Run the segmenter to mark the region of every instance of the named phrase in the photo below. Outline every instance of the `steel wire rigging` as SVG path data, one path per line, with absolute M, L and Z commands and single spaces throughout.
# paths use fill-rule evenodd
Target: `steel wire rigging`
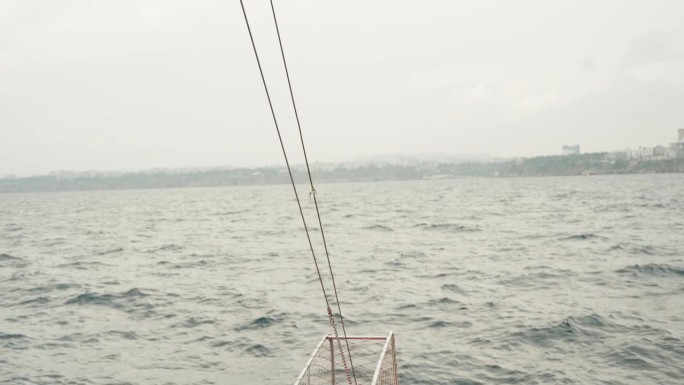
M 289 91 L 298 129 L 301 146 L 304 157 L 312 196 L 315 207 L 319 228 L 333 287 L 333 291 L 343 332 L 349 363 L 347 364 L 344 352 L 336 325 L 335 318 L 327 294 L 309 231 L 288 158 L 267 84 L 245 8 L 243 0 L 240 0 L 241 7 L 260 74 L 279 141 L 295 196 L 302 221 L 326 305 L 329 321 L 333 329 L 349 385 L 353 384 L 352 379 L 356 385 L 356 378 L 350 349 L 333 271 L 316 194 L 303 136 L 301 125 L 296 105 L 288 68 L 274 6 L 273 1 L 269 0 L 276 29 L 282 60 L 286 75 Z

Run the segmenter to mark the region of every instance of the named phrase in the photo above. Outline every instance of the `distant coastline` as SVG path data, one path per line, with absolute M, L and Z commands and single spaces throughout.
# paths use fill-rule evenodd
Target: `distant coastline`
M 464 177 L 521 177 L 660 173 L 684 173 L 684 158 L 651 159 L 630 159 L 607 153 L 589 153 L 578 155 L 558 155 L 506 160 L 446 162 L 440 161 L 374 162 L 362 164 L 318 164 L 313 167 L 315 181 L 322 183 L 436 179 L 444 179 Z M 55 172 L 48 175 L 19 178 L 13 177 L 0 178 L 0 193 L 106 190 L 225 186 L 272 185 L 290 183 L 285 167 L 258 167 L 254 168 L 229 168 L 173 170 L 152 170 L 136 172 L 73 172 L 69 171 Z M 298 165 L 293 171 L 296 181 L 306 182 L 306 176 L 304 168 Z

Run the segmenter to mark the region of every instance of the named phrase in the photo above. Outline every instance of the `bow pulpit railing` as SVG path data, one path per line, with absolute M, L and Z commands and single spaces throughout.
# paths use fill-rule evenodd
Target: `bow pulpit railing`
M 398 385 L 397 365 L 394 334 L 390 332 L 387 336 L 356 336 L 340 337 L 339 342 L 336 337 L 328 335 L 323 338 L 316 347 L 294 385 L 343 385 L 348 383 L 346 371 L 344 365 L 344 359 L 349 362 L 346 349 L 343 350 L 345 357 L 340 356 L 340 350 L 337 346 L 338 343 L 349 344 L 349 351 L 353 365 L 354 379 L 352 385 Z

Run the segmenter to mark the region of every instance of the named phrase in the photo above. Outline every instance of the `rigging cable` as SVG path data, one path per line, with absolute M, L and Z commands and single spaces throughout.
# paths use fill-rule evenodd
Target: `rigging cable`
M 294 112 L 298 128 L 301 146 L 304 156 L 306 167 L 311 189 L 310 193 L 313 198 L 323 244 L 326 256 L 339 315 L 342 327 L 353 376 L 356 385 L 356 379 L 350 349 L 343 317 L 337 291 L 335 280 L 322 222 L 313 181 L 303 137 L 301 125 L 296 105 L 289 73 L 283 47 L 281 36 L 273 3 L 273 0 L 269 0 L 272 12 L 277 35 L 286 76 Z M 345 360 L 344 364 L 345 369 L 348 373 Z M 341 354 L 343 359 L 345 355 Z M 331 313 L 330 309 L 327 310 Z
M 325 301 L 329 318 L 335 334 L 343 361 L 348 382 L 351 385 L 351 377 L 344 355 L 341 345 L 334 318 L 325 288 L 317 259 L 296 187 L 286 151 L 273 106 L 253 36 L 244 5 L 243 0 L 240 0 L 241 6 L 260 74 L 271 112 L 290 179 L 306 234 Z M 322 223 L 313 185 L 311 174 L 309 166 L 298 116 L 288 73 L 287 77 L 293 104 L 297 118 L 297 123 L 299 128 L 300 138 L 306 161 L 307 170 L 318 217 L 319 225 L 324 245 L 333 284 L 338 310 L 343 328 L 344 337 L 347 347 L 352 372 L 354 371 L 347 337 L 340 306 L 326 242 L 323 230 Z M 287 68 L 283 49 L 279 31 L 277 32 L 284 64 L 287 72 Z M 277 29 L 277 21 L 275 15 L 275 11 L 271 2 L 276 29 Z M 354 382 L 356 385 L 356 377 L 354 372 Z

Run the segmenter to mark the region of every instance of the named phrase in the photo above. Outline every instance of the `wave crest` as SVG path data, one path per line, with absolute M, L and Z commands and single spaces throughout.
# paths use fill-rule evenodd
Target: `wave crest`
M 680 277 L 684 276 L 684 268 L 670 266 L 665 264 L 647 264 L 645 265 L 634 265 L 623 268 L 616 271 L 617 273 L 626 274 L 631 274 L 635 276 L 646 276 L 669 277 Z

